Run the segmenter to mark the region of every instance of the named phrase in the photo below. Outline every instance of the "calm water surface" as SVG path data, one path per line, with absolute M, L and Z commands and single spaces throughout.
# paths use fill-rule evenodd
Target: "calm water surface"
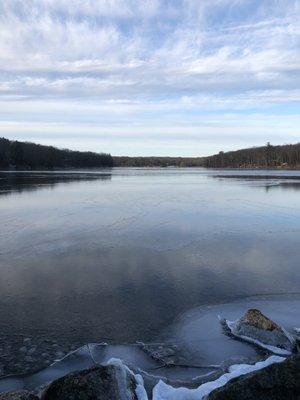
M 37 336 L 46 334 L 52 337 L 62 337 L 85 342 L 101 341 L 107 337 L 119 343 L 153 339 L 181 313 L 197 305 L 224 302 L 253 294 L 300 293 L 300 171 L 207 171 L 203 169 L 115 169 L 98 173 L 0 173 L 0 316 L 2 333 Z

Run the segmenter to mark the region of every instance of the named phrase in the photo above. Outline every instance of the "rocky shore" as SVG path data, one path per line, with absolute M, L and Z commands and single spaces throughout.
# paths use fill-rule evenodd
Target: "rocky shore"
M 223 322 L 227 328 L 228 328 L 232 335 L 243 340 L 256 344 L 256 345 L 269 350 L 276 354 L 287 355 L 291 354 L 296 350 L 297 344 L 296 339 L 283 328 L 271 320 L 256 309 L 249 309 L 243 317 L 236 321 L 230 321 L 224 320 Z
M 231 323 L 225 319 L 221 320 L 225 334 L 229 335 L 232 339 L 248 341 L 254 345 L 269 349 L 269 354 L 258 361 L 247 364 L 229 364 L 221 369 L 197 376 L 190 381 L 172 380 L 162 374 L 162 369 L 174 368 L 174 349 L 148 346 L 136 347 L 134 351 L 140 359 L 145 355 L 160 366 L 144 370 L 136 365 L 127 364 L 119 359 L 111 358 L 104 362 L 99 361 L 107 351 L 106 344 L 87 346 L 92 362 L 76 371 L 69 369 L 70 373 L 65 372 L 56 375 L 62 361 L 55 366 L 48 369 L 47 380 L 43 380 L 38 384 L 32 385 L 33 380 L 29 386 L 29 390 L 19 390 L 11 391 L 0 394 L 0 400 L 151 400 L 300 400 L 300 356 L 298 352 L 298 333 L 296 328 L 294 336 L 282 327 L 255 309 L 250 309 L 239 319 Z M 25 338 L 19 350 L 31 364 L 40 351 L 30 338 Z M 65 354 L 55 343 L 49 342 L 49 351 L 45 357 L 49 363 L 51 357 L 62 358 Z M 16 386 L 10 388 L 26 389 L 26 380 L 15 377 Z M 83 350 L 77 355 L 83 362 L 85 355 Z M 275 354 L 281 351 L 289 352 L 284 356 Z M 94 359 L 98 355 L 99 359 Z
M 80 342 L 77 343 L 73 341 L 71 345 L 69 341 L 61 339 L 59 342 L 54 339 L 41 337 L 39 338 L 32 337 L 14 336 L 9 335 L 3 336 L 0 336 L 0 377 L 13 374 L 31 373 L 35 371 L 46 367 L 82 345 Z
M 95 366 L 82 371 L 69 374 L 53 382 L 37 394 L 26 391 L 17 391 L 0 394 L 0 400 L 145 400 L 153 398 L 153 400 L 161 400 L 178 399 L 183 400 L 183 396 L 167 397 L 159 397 L 152 393 L 147 393 L 143 385 L 143 381 L 142 377 L 134 374 L 127 368 L 121 364 L 116 363 L 104 366 Z M 255 372 L 247 374 L 232 380 L 225 385 L 212 391 L 205 397 L 186 396 L 186 400 L 192 399 L 199 400 L 299 400 L 300 396 L 300 356 L 294 356 L 280 363 L 275 363 Z
M 213 391 L 207 398 L 207 400 L 300 400 L 300 356 L 294 356 L 281 363 L 274 364 L 255 372 L 247 374 L 231 381 L 224 386 Z

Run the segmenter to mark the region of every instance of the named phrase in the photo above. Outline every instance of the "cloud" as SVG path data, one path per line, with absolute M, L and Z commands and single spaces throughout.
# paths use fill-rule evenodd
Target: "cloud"
M 257 115 L 258 107 L 260 114 L 293 114 L 294 104 L 299 103 L 300 79 L 300 6 L 299 0 L 154 0 L 150 2 L 127 0 L 3 0 L 0 4 L 0 92 L 2 131 L 8 118 L 17 122 L 22 118 L 28 123 L 40 118 L 60 124 L 64 122 L 64 110 L 70 119 L 78 120 L 77 110 L 83 121 L 89 120 L 102 131 L 101 121 L 119 119 L 120 124 L 129 122 L 133 115 L 140 128 L 140 146 L 145 138 L 142 134 L 150 123 L 157 118 L 162 125 L 180 119 L 193 123 L 195 114 L 216 113 L 221 121 L 223 117 L 238 110 L 241 121 L 250 114 Z M 291 127 L 281 127 L 286 135 L 291 131 Z M 162 128 L 162 137 L 168 140 L 167 132 Z M 256 137 L 259 130 L 250 132 L 246 134 Z M 112 141 L 110 151 L 114 152 L 115 142 Z M 265 141 L 266 135 L 260 130 L 261 138 Z M 188 128 L 182 128 L 183 139 Z M 241 137 L 246 133 L 241 127 Z M 271 126 L 268 120 L 266 130 Z

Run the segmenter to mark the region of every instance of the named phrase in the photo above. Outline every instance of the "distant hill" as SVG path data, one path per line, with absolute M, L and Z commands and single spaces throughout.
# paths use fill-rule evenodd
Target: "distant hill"
M 181 167 L 196 167 L 219 168 L 300 168 L 300 143 L 294 144 L 274 146 L 270 144 L 260 147 L 255 147 L 228 152 L 220 152 L 216 155 L 204 157 L 113 157 L 114 162 L 114 166 L 125 167 L 166 167 L 170 166 Z
M 266 146 L 249 148 L 230 152 L 219 152 L 218 154 L 204 158 L 203 162 L 203 166 L 209 168 L 300 168 L 300 143 L 274 146 L 269 143 Z
M 27 142 L 13 141 L 4 138 L 0 138 L 0 168 L 32 169 L 75 168 L 88 168 L 111 167 L 113 166 L 113 160 L 111 154 L 100 153 L 73 151 L 65 149 L 58 149 L 54 147 L 41 145 Z
M 202 157 L 168 157 L 138 157 L 114 156 L 113 158 L 114 162 L 114 166 L 121 167 L 198 167 L 203 165 L 204 158 Z

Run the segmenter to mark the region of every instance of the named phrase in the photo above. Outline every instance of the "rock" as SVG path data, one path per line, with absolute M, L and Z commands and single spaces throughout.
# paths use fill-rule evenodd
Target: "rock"
M 244 316 L 235 323 L 231 328 L 232 333 L 237 336 L 242 337 L 247 337 L 254 340 L 266 345 L 275 347 L 286 350 L 292 352 L 295 346 L 295 342 L 291 336 L 285 332 L 283 328 L 264 315 L 257 309 L 249 309 Z
M 246 313 L 240 320 L 240 324 L 245 323 L 260 329 L 271 331 L 277 330 L 278 331 L 282 331 L 281 327 L 274 322 L 263 314 L 262 314 L 260 310 L 254 309 L 249 309 Z
M 296 357 L 292 357 L 281 363 L 276 363 L 260 370 L 240 377 L 232 380 L 224 386 L 213 391 L 207 396 L 207 400 L 293 400 L 300 400 L 300 356 Z
M 28 354 L 31 355 L 34 353 L 35 353 L 36 349 L 36 346 L 31 347 L 28 351 Z
M 24 360 L 28 363 L 32 363 L 34 360 L 32 356 L 28 355 L 29 356 L 25 356 Z
M 169 364 L 176 363 L 180 363 L 180 361 L 177 356 L 178 350 L 176 346 L 168 344 L 169 345 L 163 344 L 164 345 L 154 344 L 148 344 L 140 343 L 142 350 L 154 360 L 161 363 Z
M 39 398 L 33 394 L 27 391 L 21 390 L 20 391 L 16 391 L 3 393 L 0 394 L 0 400 L 39 400 Z
M 69 374 L 55 381 L 47 388 L 42 397 L 43 400 L 115 400 L 138 400 L 135 391 L 137 384 L 134 375 L 125 367 L 121 365 L 110 365 L 104 366 L 98 365 L 85 370 Z
M 55 351 L 55 356 L 59 359 L 63 358 L 65 355 L 62 351 L 57 351 L 56 353 Z
M 19 350 L 20 352 L 25 353 L 27 352 L 27 347 L 26 346 L 22 346 Z

